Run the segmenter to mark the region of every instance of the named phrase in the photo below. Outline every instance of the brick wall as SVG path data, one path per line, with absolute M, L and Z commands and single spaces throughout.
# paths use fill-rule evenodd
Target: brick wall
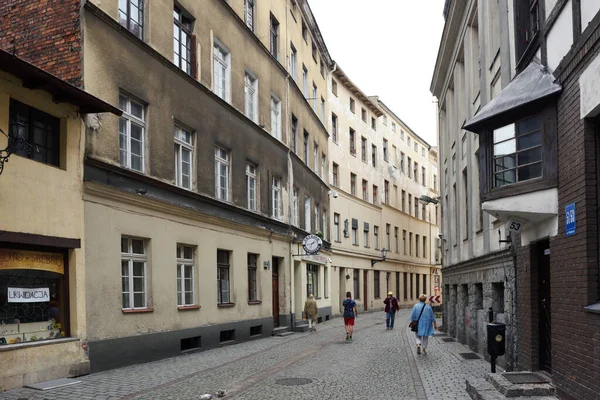
M 0 0 L 0 48 L 17 56 L 77 86 L 81 86 L 82 80 L 81 57 L 81 38 L 79 11 L 80 0 Z

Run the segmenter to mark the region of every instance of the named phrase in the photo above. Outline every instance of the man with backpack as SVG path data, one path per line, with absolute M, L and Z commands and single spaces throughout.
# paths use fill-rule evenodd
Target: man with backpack
M 346 298 L 343 302 L 344 312 L 344 322 L 346 334 L 346 341 L 352 341 L 352 337 L 355 318 L 357 317 L 357 311 L 356 302 L 352 299 L 351 292 L 348 291 L 346 294 Z
M 399 305 L 397 299 L 393 296 L 393 292 L 389 291 L 388 295 L 384 301 L 385 306 L 386 320 L 386 330 L 392 330 L 394 327 L 395 314 L 399 309 Z

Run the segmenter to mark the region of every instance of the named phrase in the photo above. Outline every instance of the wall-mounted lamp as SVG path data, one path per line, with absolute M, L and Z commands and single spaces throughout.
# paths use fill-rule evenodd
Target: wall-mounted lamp
M 439 204 L 440 197 L 433 198 L 426 195 L 423 195 L 419 197 L 419 201 L 423 203 L 428 204 L 432 203 L 435 204 Z
M 3 172 L 4 164 L 8 162 L 9 157 L 13 154 L 18 152 L 27 154 L 31 154 L 34 150 L 32 145 L 25 139 L 26 133 L 25 131 L 26 125 L 16 122 L 11 125 L 10 133 L 8 135 L 0 128 L 0 133 L 1 133 L 8 138 L 8 144 L 6 148 L 0 151 L 0 174 Z
M 334 197 L 332 198 L 336 198 L 340 195 L 339 194 L 338 192 L 334 190 L 330 190 L 328 193 L 328 195 Z
M 373 267 L 375 264 L 386 260 L 387 252 L 388 250 L 384 248 L 381 251 L 381 255 L 382 259 L 378 260 L 371 260 L 371 266 Z

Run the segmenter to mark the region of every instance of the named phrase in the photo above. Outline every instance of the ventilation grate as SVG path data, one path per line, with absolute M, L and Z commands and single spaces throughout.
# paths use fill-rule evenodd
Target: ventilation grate
M 454 342 L 456 341 L 452 338 L 442 338 L 442 341 L 447 342 Z
M 476 353 L 470 352 L 466 352 L 468 353 L 459 353 L 459 357 L 460 356 L 464 359 L 469 360 L 473 360 L 480 359 L 480 358 Z

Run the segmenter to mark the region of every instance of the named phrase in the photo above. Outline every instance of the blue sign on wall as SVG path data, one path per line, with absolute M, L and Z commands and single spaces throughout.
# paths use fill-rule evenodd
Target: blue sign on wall
M 576 218 L 575 203 L 572 203 L 565 206 L 566 229 L 566 236 L 570 236 L 575 235 L 576 231 Z

